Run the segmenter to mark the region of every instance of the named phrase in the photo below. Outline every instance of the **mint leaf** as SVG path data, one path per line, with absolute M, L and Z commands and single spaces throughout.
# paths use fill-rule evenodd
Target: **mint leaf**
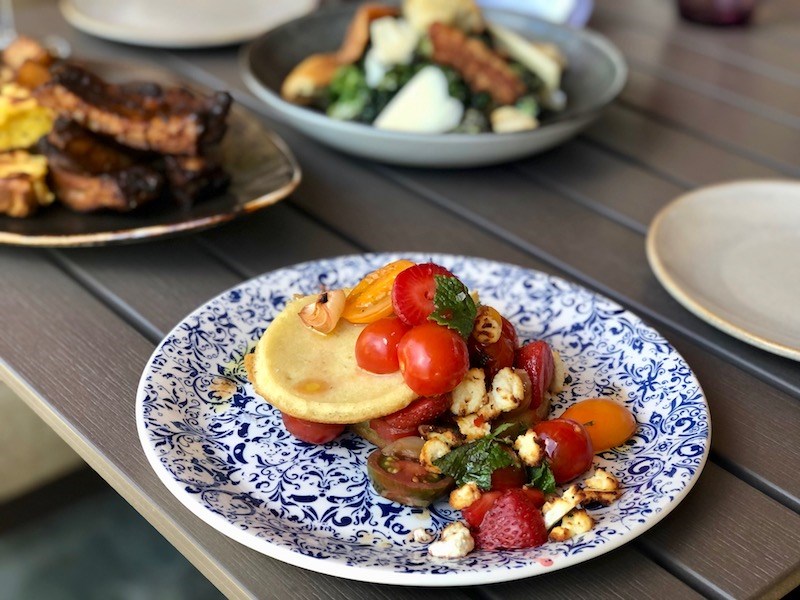
M 556 489 L 556 483 L 551 469 L 547 461 L 543 461 L 539 467 L 533 467 L 529 468 L 530 482 L 533 486 L 542 490 L 543 492 L 548 494 L 555 493 Z
M 508 428 L 501 425 L 495 432 L 480 439 L 456 448 L 432 463 L 445 474 L 454 478 L 458 487 L 468 482 L 474 482 L 480 489 L 487 490 L 491 488 L 491 476 L 495 470 L 512 465 L 514 461 L 512 455 L 494 438 Z
M 428 318 L 437 324 L 445 326 L 456 331 L 467 340 L 472 331 L 477 313 L 477 308 L 466 287 L 460 280 L 455 277 L 443 275 L 434 275 L 436 286 L 434 297 L 434 310 Z

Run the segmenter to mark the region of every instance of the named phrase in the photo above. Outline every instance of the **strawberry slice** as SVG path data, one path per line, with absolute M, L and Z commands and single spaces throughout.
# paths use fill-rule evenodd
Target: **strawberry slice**
M 521 489 L 511 489 L 506 491 L 496 500 L 485 515 L 475 535 L 478 548 L 487 550 L 514 549 L 534 547 L 544 544 L 548 540 L 547 531 L 542 514 L 531 496 Z
M 528 342 L 517 351 L 515 362 L 515 366 L 526 371 L 532 383 L 532 394 L 530 408 L 535 409 L 539 407 L 546 391 L 549 387 L 554 377 L 554 359 L 549 345 L 543 340 Z
M 434 310 L 434 298 L 436 290 L 434 275 L 454 276 L 451 272 L 441 266 L 431 263 L 423 263 L 408 268 L 398 274 L 394 282 L 392 290 L 392 303 L 395 314 L 405 323 L 411 326 L 415 326 L 425 323 Z
M 449 409 L 452 401 L 450 393 L 437 396 L 419 398 L 404 408 L 396 412 L 382 418 L 388 425 L 397 429 L 405 429 L 409 428 L 416 429 L 419 425 L 431 422 Z

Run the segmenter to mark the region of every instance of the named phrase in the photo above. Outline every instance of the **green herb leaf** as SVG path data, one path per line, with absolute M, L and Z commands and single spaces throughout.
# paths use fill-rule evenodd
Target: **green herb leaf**
M 555 493 L 556 489 L 556 483 L 551 469 L 547 461 L 543 461 L 539 467 L 533 467 L 529 468 L 530 480 L 531 484 L 548 494 Z
M 509 427 L 501 426 L 495 432 L 477 440 L 456 448 L 432 463 L 445 474 L 454 478 L 458 487 L 472 481 L 481 489 L 486 490 L 491 489 L 491 476 L 495 470 L 512 465 L 514 461 L 509 452 L 495 438 Z
M 434 275 L 436 286 L 434 297 L 434 311 L 428 318 L 434 322 L 454 330 L 467 339 L 472 331 L 477 313 L 477 308 L 466 287 L 460 280 L 455 277 L 443 275 Z

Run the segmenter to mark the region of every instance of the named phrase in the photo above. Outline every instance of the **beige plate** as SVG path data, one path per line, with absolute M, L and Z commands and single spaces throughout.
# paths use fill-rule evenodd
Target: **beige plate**
M 727 183 L 703 188 L 682 196 L 663 209 L 651 224 L 647 239 L 647 257 L 657 277 L 671 295 L 693 313 L 719 329 L 748 343 L 773 353 L 800 361 L 800 211 L 800 182 L 756 180 Z
M 294 157 L 281 138 L 266 128 L 254 114 L 234 103 L 228 121 L 228 131 L 216 151 L 224 167 L 231 175 L 232 183 L 225 192 L 200 201 L 188 209 L 183 209 L 171 202 L 160 200 L 131 213 L 102 212 L 86 214 L 72 212 L 57 203 L 26 219 L 16 219 L 0 215 L 0 244 L 48 247 L 90 246 L 132 242 L 178 234 L 212 227 L 273 204 L 289 195 L 301 181 L 301 171 Z M 163 83 L 182 83 L 169 71 L 153 67 L 82 61 L 84 65 L 110 81 L 155 81 Z M 208 90 L 192 84 L 192 88 L 207 92 Z

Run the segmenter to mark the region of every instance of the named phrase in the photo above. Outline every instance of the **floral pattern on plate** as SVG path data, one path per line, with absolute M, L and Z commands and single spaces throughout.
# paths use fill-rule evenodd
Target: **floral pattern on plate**
M 341 257 L 311 262 L 271 272 L 230 289 L 186 317 L 158 346 L 142 375 L 137 400 L 137 422 L 144 451 L 162 481 L 182 503 L 217 530 L 262 553 L 311 570 L 354 579 L 409 585 L 466 585 L 510 580 L 561 568 L 602 554 L 640 535 L 674 508 L 694 484 L 705 462 L 710 442 L 709 413 L 703 393 L 688 364 L 662 336 L 616 303 L 576 285 L 534 270 L 482 259 L 444 255 L 374 254 Z M 409 533 L 419 526 L 437 530 L 461 515 L 443 500 L 424 510 L 397 505 L 373 493 L 366 471 L 366 458 L 375 447 L 349 432 L 323 447 L 294 440 L 283 428 L 279 412 L 254 393 L 246 378 L 242 362 L 271 321 L 295 294 L 313 294 L 323 286 L 334 288 L 352 286 L 367 272 L 400 257 L 443 264 L 516 325 L 521 341 L 543 337 L 558 351 L 569 369 L 570 383 L 554 402 L 552 416 L 557 416 L 571 403 L 591 396 L 611 396 L 627 404 L 639 421 L 636 434 L 625 447 L 599 454 L 595 462 L 619 477 L 625 493 L 615 505 L 592 512 L 598 523 L 590 533 L 568 541 L 526 550 L 473 553 L 460 560 L 432 559 L 423 544 L 414 543 Z

